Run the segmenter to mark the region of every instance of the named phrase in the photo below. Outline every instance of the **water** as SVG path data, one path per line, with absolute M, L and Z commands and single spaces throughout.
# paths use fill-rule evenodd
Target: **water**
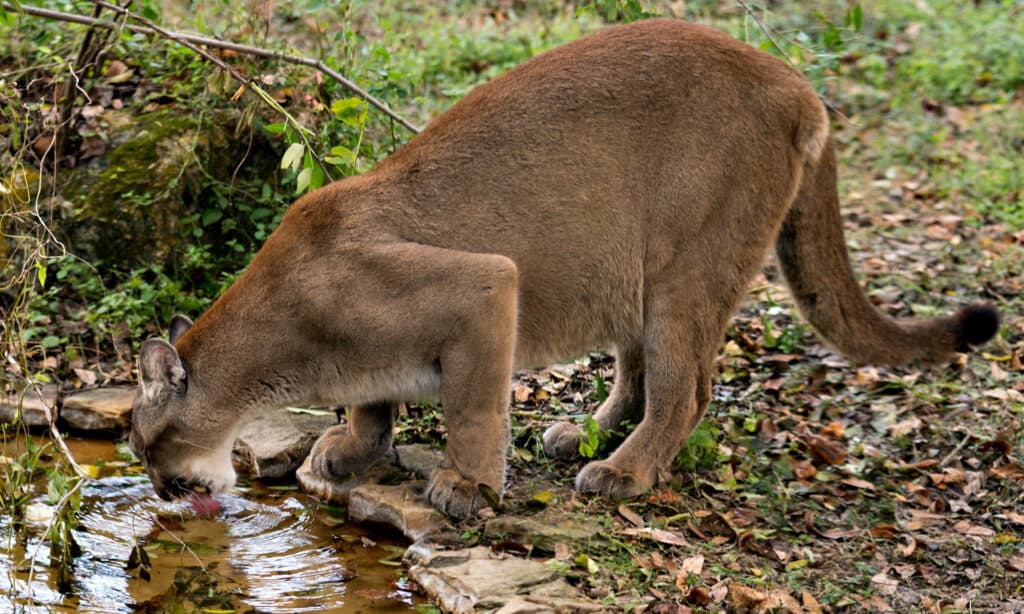
M 145 476 L 114 460 L 113 446 L 107 442 L 68 440 L 79 463 L 102 464 L 103 477 L 85 483 L 76 539 L 82 553 L 75 560 L 70 594 L 60 593 L 48 563 L 48 546 L 41 535 L 45 527 L 45 496 L 35 499 L 33 509 L 44 518 L 11 544 L 8 517 L 0 517 L 0 613 L 31 605 L 41 611 L 125 612 L 173 610 L 180 603 L 187 612 L 200 605 L 209 611 L 308 612 L 409 612 L 418 601 L 401 579 L 402 569 L 396 564 L 401 548 L 348 523 L 342 523 L 303 493 L 254 484 L 245 492 L 218 498 L 224 509 L 212 518 L 197 518 L 185 502 L 169 503 L 158 500 Z M 128 571 L 125 567 L 136 544 L 141 544 L 150 559 L 149 582 L 138 577 L 138 570 Z M 6 456 L 16 456 L 7 441 Z M 35 564 L 24 563 L 35 555 Z

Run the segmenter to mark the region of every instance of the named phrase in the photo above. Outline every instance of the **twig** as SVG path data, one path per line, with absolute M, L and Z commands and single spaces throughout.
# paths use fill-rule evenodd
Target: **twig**
M 939 468 L 943 468 L 950 463 L 953 458 L 962 451 L 968 442 L 973 437 L 972 433 L 968 432 L 955 448 L 941 460 L 937 466 Z
M 177 32 L 145 25 L 119 24 L 100 19 L 25 5 L 16 6 L 3 2 L 2 7 L 9 12 L 20 12 L 38 17 L 116 30 L 123 29 L 149 36 L 160 34 L 161 30 L 165 32 L 164 36 L 182 44 L 186 43 L 229 50 L 254 56 L 267 58 L 294 64 L 303 65 L 317 69 L 339 83 L 344 87 L 413 133 L 421 132 L 419 128 L 395 112 L 384 102 L 373 96 L 329 66 L 322 60 L 202 36 Z M 113 10 L 124 11 L 120 6 Z M 103 2 L 103 6 L 114 7 Z
M 792 61 L 787 53 L 776 40 L 771 31 L 757 15 L 749 4 L 744 0 L 736 0 L 746 13 L 755 23 L 784 61 L 786 61 L 790 66 L 799 71 L 799 69 Z M 841 111 L 835 103 L 834 103 L 823 94 L 819 94 L 819 97 L 828 110 L 834 113 L 850 124 L 853 124 L 852 120 Z

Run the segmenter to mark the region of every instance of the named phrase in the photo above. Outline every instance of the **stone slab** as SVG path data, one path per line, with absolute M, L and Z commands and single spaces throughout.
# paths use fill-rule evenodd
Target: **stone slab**
M 56 412 L 58 387 L 51 385 L 41 387 L 42 401 L 34 391 L 30 390 L 24 394 L 23 401 L 21 392 L 0 393 L 0 424 L 13 424 L 18 410 L 19 401 L 22 401 L 20 422 L 26 426 L 35 427 L 48 425 L 46 407 Z
M 132 405 L 137 389 L 133 386 L 117 386 L 84 391 L 71 394 L 64 401 L 60 414 L 61 419 L 72 428 L 88 431 L 97 430 L 122 430 L 130 427 Z
M 556 544 L 586 541 L 596 538 L 601 530 L 600 524 L 588 518 L 548 510 L 535 515 L 525 516 L 507 516 L 499 515 L 487 520 L 484 529 L 484 535 L 491 540 L 509 540 L 520 543 L 533 545 L 536 549 L 550 553 L 554 552 Z
M 348 512 L 351 519 L 357 522 L 370 522 L 387 525 L 399 531 L 409 539 L 415 542 L 442 530 L 446 525 L 443 515 L 432 506 L 422 494 L 427 484 L 423 480 L 394 485 L 370 484 L 355 487 L 350 491 L 348 499 Z
M 409 577 L 423 588 L 429 599 L 443 611 L 450 614 L 468 614 L 478 612 L 501 612 L 505 614 L 532 612 L 594 612 L 604 610 L 602 605 L 580 598 L 578 590 L 569 584 L 558 570 L 537 559 L 528 559 L 492 552 L 489 548 L 481 546 L 457 550 L 435 550 L 423 545 L 415 545 L 407 551 L 405 562 L 409 567 Z
M 324 430 L 339 423 L 333 411 L 305 410 L 294 411 L 287 408 L 274 409 L 258 410 L 249 416 L 236 440 L 233 455 L 240 466 L 246 469 L 251 478 L 280 478 L 290 475 L 303 463 L 317 439 Z

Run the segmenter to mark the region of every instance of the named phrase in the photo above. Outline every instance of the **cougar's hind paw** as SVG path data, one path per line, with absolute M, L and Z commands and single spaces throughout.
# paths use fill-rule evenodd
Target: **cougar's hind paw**
M 543 437 L 543 448 L 546 455 L 550 458 L 573 460 L 580 457 L 579 447 L 582 431 L 578 425 L 570 422 L 556 422 L 545 431 Z
M 576 489 L 582 492 L 594 493 L 617 499 L 631 498 L 645 493 L 654 484 L 647 484 L 638 476 L 632 473 L 622 471 L 607 461 L 594 461 L 587 464 L 578 474 L 575 484 Z

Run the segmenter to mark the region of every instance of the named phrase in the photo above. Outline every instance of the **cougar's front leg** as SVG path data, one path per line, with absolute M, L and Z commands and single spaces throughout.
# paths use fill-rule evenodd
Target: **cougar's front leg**
M 488 505 L 479 488 L 482 484 L 500 494 L 504 489 L 505 455 L 509 437 L 508 408 L 516 330 L 518 280 L 516 266 L 510 259 L 498 255 L 471 253 L 411 243 L 388 243 L 363 248 L 348 261 L 353 272 L 347 293 L 359 300 L 344 300 L 347 326 L 360 336 L 374 335 L 377 357 L 385 364 L 400 360 L 420 371 L 439 371 L 439 396 L 448 431 L 443 466 L 432 474 L 425 495 L 440 511 L 463 519 Z
M 432 475 L 425 494 L 441 512 L 460 518 L 469 517 L 488 504 L 479 487 L 485 486 L 500 494 L 504 490 L 506 452 L 510 432 L 508 408 L 516 330 L 517 274 L 514 264 L 506 258 L 474 255 L 460 265 L 471 268 L 452 292 L 459 292 L 459 302 L 452 305 L 453 313 L 459 314 L 440 352 L 441 382 L 441 403 L 448 431 L 444 460 L 441 468 Z
M 377 462 L 392 453 L 393 421 L 398 409 L 398 403 L 383 402 L 350 408 L 347 424 L 328 428 L 316 442 L 310 454 L 310 466 L 315 475 L 328 480 L 341 481 L 354 474 L 362 474 Z

